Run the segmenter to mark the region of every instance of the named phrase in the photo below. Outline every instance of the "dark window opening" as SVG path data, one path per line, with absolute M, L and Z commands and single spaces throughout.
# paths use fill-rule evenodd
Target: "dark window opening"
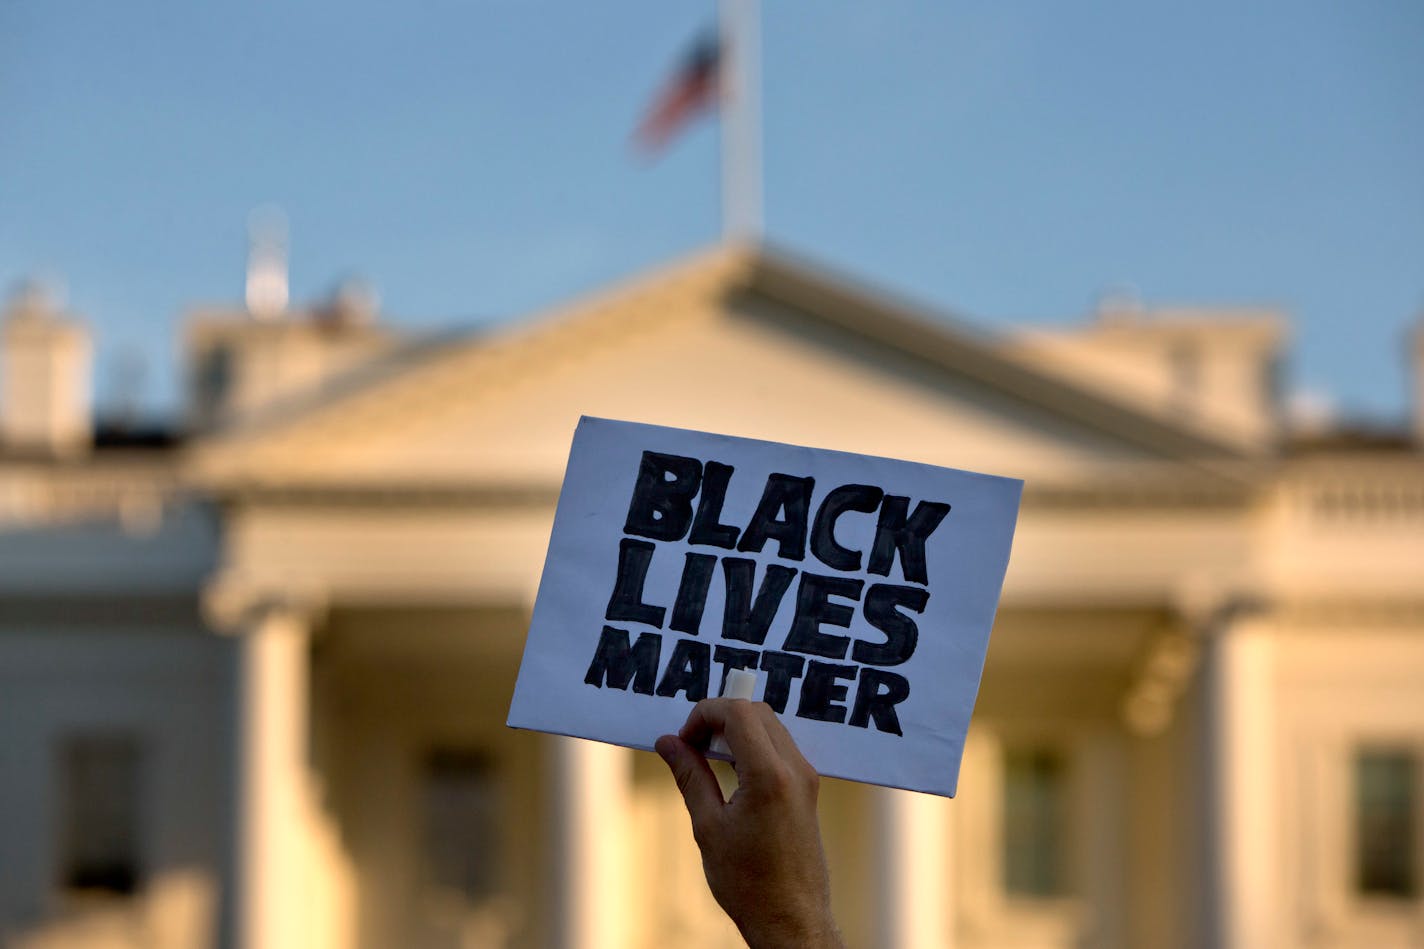
M 195 402 L 201 413 L 209 414 L 216 412 L 226 399 L 233 383 L 234 371 L 234 356 L 228 345 L 218 344 L 201 355 L 193 371 L 193 383 L 195 391 Z
M 1357 752 L 1354 764 L 1355 848 L 1355 882 L 1357 892 L 1365 896 L 1410 899 L 1418 894 L 1418 842 L 1417 831 L 1419 762 L 1415 754 L 1401 750 L 1370 749 Z
M 59 758 L 60 844 L 60 884 L 67 891 L 127 896 L 137 892 L 143 883 L 140 850 L 141 771 L 142 763 L 141 746 L 135 737 L 124 735 L 88 735 L 69 738 L 61 745 Z
M 1013 896 L 1047 899 L 1067 894 L 1066 868 L 1067 768 L 1061 755 L 1052 750 L 1042 748 L 1009 749 L 1004 754 L 1003 787 L 1003 861 L 1005 890 Z
M 475 905 L 496 897 L 501 891 L 501 804 L 497 769 L 488 755 L 478 751 L 459 749 L 440 749 L 429 754 L 425 760 L 422 807 L 424 848 L 427 884 L 433 893 L 446 897 L 455 896 L 467 905 Z

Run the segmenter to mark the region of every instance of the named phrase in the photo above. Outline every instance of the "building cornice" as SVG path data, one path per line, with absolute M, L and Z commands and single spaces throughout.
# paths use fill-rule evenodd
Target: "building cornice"
M 330 451 L 381 431 L 438 425 L 453 412 L 487 404 L 496 412 L 509 391 L 535 378 L 623 346 L 628 340 L 676 325 L 723 317 L 743 294 L 806 313 L 825 324 L 903 354 L 1092 431 L 1104 433 L 1194 471 L 1216 473 L 1247 458 L 1240 448 L 1205 431 L 1162 418 L 1042 372 L 1007 352 L 997 339 L 948 315 L 933 313 L 885 293 L 869 290 L 779 250 L 735 245 L 719 248 L 500 331 L 447 345 L 400 366 L 373 367 L 366 377 L 336 391 L 279 405 L 237 427 L 198 439 L 187 456 L 189 468 L 205 482 L 276 470 L 309 473 Z

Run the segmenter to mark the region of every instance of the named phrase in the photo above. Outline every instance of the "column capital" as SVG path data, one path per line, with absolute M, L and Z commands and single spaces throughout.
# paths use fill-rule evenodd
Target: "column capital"
M 1269 610 L 1270 605 L 1265 597 L 1251 590 L 1232 584 L 1205 581 L 1201 578 L 1189 578 L 1171 591 L 1168 600 L 1169 610 L 1185 625 L 1187 635 L 1205 639 L 1216 636 L 1230 629 L 1235 621 L 1245 616 L 1259 615 Z
M 1239 629 L 1243 620 L 1261 616 L 1273 608 L 1261 596 L 1222 585 L 1198 582 L 1189 579 L 1175 590 L 1169 601 L 1170 618 L 1161 627 L 1150 634 L 1150 640 L 1134 667 L 1120 706 L 1122 720 L 1131 733 L 1143 737 L 1162 735 L 1172 723 L 1180 700 L 1199 668 L 1202 649 Z
M 224 571 L 212 579 L 204 588 L 200 597 L 203 617 L 213 630 L 224 635 L 238 635 L 275 616 L 295 618 L 311 626 L 324 615 L 328 605 L 324 591 L 313 588 L 264 589 L 247 578 L 230 571 Z
M 1192 681 L 1199 664 L 1202 638 L 1167 625 L 1151 634 L 1151 639 L 1130 673 L 1129 685 L 1123 696 L 1120 709 L 1123 722 L 1131 733 L 1140 737 L 1153 737 L 1163 734 L 1173 722 L 1182 696 Z

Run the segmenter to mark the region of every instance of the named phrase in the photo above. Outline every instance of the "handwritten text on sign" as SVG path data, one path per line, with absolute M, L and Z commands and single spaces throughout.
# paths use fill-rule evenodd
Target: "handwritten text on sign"
M 786 711 L 792 680 L 803 677 L 796 716 L 878 729 L 902 735 L 894 706 L 909 696 L 911 686 L 905 676 L 861 665 L 896 666 L 911 658 L 918 640 L 918 625 L 906 612 L 923 613 L 929 599 L 925 542 L 952 509 L 949 503 L 921 500 L 910 513 L 910 499 L 867 484 L 843 484 L 825 494 L 811 519 L 814 478 L 772 472 L 746 528 L 719 522 L 735 466 L 715 461 L 644 451 L 637 478 L 619 548 L 617 576 L 604 618 L 610 623 L 628 622 L 700 636 L 714 574 L 720 573 L 724 605 L 719 638 L 752 647 L 678 638 L 659 677 L 663 636 L 643 631 L 631 644 L 628 630 L 604 625 L 585 683 L 695 701 L 708 696 L 712 662 L 719 664 L 723 680 L 730 668 L 759 669 L 766 673 L 764 700 L 780 713 Z M 809 553 L 833 574 L 811 572 L 781 563 L 769 563 L 759 572 L 755 559 L 687 551 L 672 608 L 645 602 L 646 579 L 659 542 L 685 541 L 693 548 L 718 548 L 756 554 L 773 543 L 778 560 L 801 564 Z M 868 554 L 839 544 L 834 533 L 839 519 L 853 513 L 879 516 Z M 776 615 L 793 584 L 796 588 L 792 618 L 777 649 L 765 648 Z M 850 604 L 859 602 L 865 621 L 881 635 L 873 641 L 827 631 L 824 626 L 849 630 L 856 611 Z M 903 577 L 913 584 L 873 583 L 845 574 L 863 571 L 887 578 L 898 556 Z M 848 718 L 844 681 L 860 678 Z
M 575 438 L 509 724 L 646 747 L 685 718 L 689 703 L 719 692 L 729 669 L 750 669 L 761 674 L 764 700 L 782 715 L 811 762 L 826 774 L 951 794 L 1012 534 L 1021 482 L 909 463 L 655 427 L 584 419 Z

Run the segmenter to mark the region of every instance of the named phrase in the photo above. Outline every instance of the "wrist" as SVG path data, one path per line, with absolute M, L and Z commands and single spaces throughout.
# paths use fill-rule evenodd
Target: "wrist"
M 793 915 L 786 915 L 752 921 L 738 926 L 750 949 L 844 949 L 844 944 L 830 910 L 826 908 Z

